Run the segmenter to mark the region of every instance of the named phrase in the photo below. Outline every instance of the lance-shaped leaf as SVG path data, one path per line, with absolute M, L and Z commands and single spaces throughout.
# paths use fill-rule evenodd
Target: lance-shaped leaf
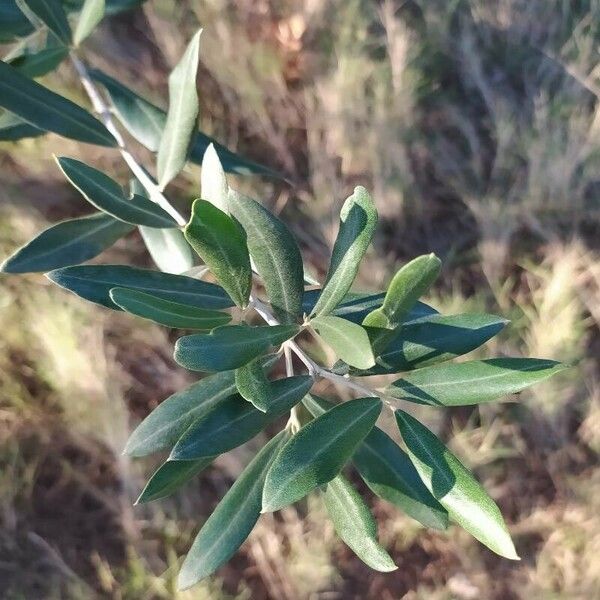
M 252 272 L 246 238 L 244 231 L 239 224 L 224 212 L 206 200 L 198 199 L 193 204 L 191 218 L 184 231 L 186 239 L 211 270 L 215 277 L 239 307 L 243 308 L 247 306 L 252 286 Z
M 147 483 L 137 500 L 135 504 L 141 504 L 164 498 L 175 492 L 213 462 L 213 457 L 192 461 L 179 461 L 167 460 L 155 471 Z
M 199 49 L 201 29 L 192 38 L 178 65 L 174 68 L 169 77 L 169 107 L 166 122 L 158 150 L 157 165 L 159 186 L 162 190 L 179 172 L 185 164 L 192 137 L 197 128 L 196 123 L 199 107 L 196 80 L 199 58 Z
M 316 488 L 329 482 L 338 475 L 343 466 L 351 457 L 357 447 L 373 427 L 381 411 L 382 403 L 378 398 L 359 398 L 337 405 L 329 411 L 302 427 L 284 447 L 275 460 L 267 476 L 263 493 L 263 512 L 271 512 L 298 501 Z
M 231 315 L 219 311 L 204 309 L 176 302 L 166 300 L 140 291 L 123 288 L 112 288 L 110 292 L 110 297 L 113 302 L 127 312 L 168 327 L 206 330 L 225 325 L 231 320 Z
M 366 316 L 375 309 L 381 307 L 386 293 L 368 294 L 370 293 L 349 293 L 337 307 L 330 313 L 334 316 L 341 317 L 354 323 L 361 324 Z M 435 309 L 425 303 L 418 301 L 404 318 L 404 324 L 439 313 Z M 314 290 L 308 290 L 304 292 L 302 308 L 304 313 L 309 314 L 311 313 L 321 292 L 318 288 Z
M 427 527 L 444 530 L 448 525 L 448 513 L 432 495 L 422 482 L 418 473 L 407 454 L 382 430 L 375 425 L 352 456 L 352 461 L 362 479 L 376 495 L 400 508 L 408 515 Z M 303 399 L 303 403 L 314 416 L 318 416 L 334 407 L 334 404 L 322 398 L 309 394 Z
M 250 440 L 267 426 L 294 407 L 309 390 L 313 382 L 309 376 L 297 376 L 273 382 L 272 389 L 273 394 L 268 413 L 261 412 L 238 395 L 232 396 L 221 403 L 208 413 L 193 423 L 185 432 L 173 448 L 170 458 L 176 460 L 192 460 L 227 452 Z
M 163 299 L 208 309 L 220 309 L 232 307 L 233 303 L 222 288 L 216 285 L 189 277 L 122 265 L 79 265 L 55 270 L 47 273 L 47 277 L 53 282 L 85 299 L 116 310 L 122 310 L 110 299 L 110 289 L 117 287 L 139 290 Z
M 45 24 L 52 33 L 68 47 L 71 42 L 71 30 L 68 22 L 67 17 L 60 0 L 18 0 L 41 21 Z
M 337 534 L 355 553 L 363 562 L 375 570 L 382 572 L 389 572 L 397 569 L 396 565 L 385 549 L 378 543 L 376 522 L 363 499 L 343 476 L 339 475 L 328 483 L 324 495 L 324 502 Z
M 139 231 L 152 258 L 155 263 L 161 271 L 168 273 L 180 274 L 193 268 L 194 263 L 192 251 L 181 230 L 176 228 L 166 228 L 160 229 L 140 226 Z
M 206 151 L 202 162 L 201 179 L 201 195 L 202 199 L 207 200 L 223 212 L 228 214 L 228 186 L 224 170 L 214 145 L 211 142 Z
M 304 288 L 303 277 L 303 266 L 300 251 L 291 233 L 282 221 L 281 221 L 256 201 L 231 190 L 228 199 L 230 211 L 243 227 L 247 235 L 247 243 L 257 271 L 263 280 L 267 295 L 277 317 L 284 323 L 292 323 L 298 320 L 302 313 L 302 297 Z
M 363 186 L 358 186 L 344 204 L 341 211 L 338 235 L 333 248 L 330 265 L 322 292 L 312 312 L 315 315 L 327 315 L 343 300 L 353 283 L 364 255 L 372 239 L 377 223 L 377 212 L 372 199 Z
M 62 171 L 71 184 L 94 206 L 123 221 L 134 224 L 158 228 L 171 228 L 177 225 L 173 218 L 154 202 L 141 195 L 134 195 L 130 200 L 126 197 L 120 185 L 102 172 L 75 159 L 60 157 L 57 161 Z
M 397 423 L 411 458 L 424 483 L 434 496 L 449 512 L 451 518 L 477 539 L 497 554 L 513 560 L 519 560 L 499 508 L 473 476 L 434 434 L 413 417 L 399 409 L 395 413 Z
M 427 366 L 448 360 L 472 351 L 500 332 L 507 323 L 505 319 L 493 315 L 481 314 L 463 314 L 450 316 L 435 315 L 416 322 L 404 324 L 380 356 L 376 357 L 376 365 L 366 371 L 350 370 L 352 375 L 368 375 L 397 373 Z
M 3 272 L 12 273 L 42 272 L 71 265 L 75 265 L 93 258 L 134 229 L 132 226 L 103 213 L 93 215 L 60 222 L 45 230 L 9 257 L 0 268 Z
M 28 123 L 16 115 L 5 110 L 0 116 L 0 141 L 17 141 L 22 139 L 38 137 L 45 134 L 46 132 Z
M 9 61 L 10 66 L 16 69 L 23 75 L 29 78 L 34 78 L 41 77 L 57 68 L 60 63 L 65 59 L 68 54 L 68 49 L 63 46 L 56 46 L 43 49 L 33 53 L 26 52 L 17 56 Z
M 436 406 L 460 406 L 477 404 L 491 401 L 501 396 L 517 393 L 528 387 L 548 378 L 567 367 L 560 363 L 551 360 L 528 358 L 499 358 L 479 361 L 471 361 L 427 367 L 410 372 L 388 386 L 387 393 L 396 398 L 407 400 L 420 404 Z
M 178 584 L 179 589 L 187 589 L 213 573 L 233 555 L 251 532 L 260 515 L 262 490 L 266 473 L 273 459 L 291 434 L 285 429 L 266 444 L 241 474 L 204 524 L 194 541 L 179 573 Z
M 212 375 L 204 378 L 185 389 L 174 394 L 159 404 L 137 427 L 130 436 L 123 453 L 130 456 L 139 457 L 166 450 L 170 450 L 191 424 L 207 413 L 221 402 L 236 393 L 234 372 L 225 372 Z
M 41 129 L 53 132 L 68 138 L 102 146 L 115 147 L 117 142 L 102 123 L 85 110 L 69 100 L 51 91 L 21 74 L 15 69 L 0 60 L 0 106 L 17 115 L 32 125 Z
M 92 69 L 90 73 L 92 78 L 104 86 L 109 95 L 116 114 L 123 125 L 134 138 L 151 151 L 156 152 L 159 147 L 166 120 L 166 112 L 150 102 L 105 73 L 97 69 Z M 202 164 L 206 152 L 210 145 L 214 145 L 225 171 L 246 175 L 251 174 L 261 174 L 272 177 L 282 179 L 282 175 L 264 166 L 251 161 L 231 151 L 219 143 L 213 138 L 200 131 L 196 131 L 187 159 L 196 164 Z
M 85 0 L 78 19 L 74 34 L 74 44 L 77 46 L 93 32 L 104 16 L 105 8 L 105 0 Z
M 235 373 L 236 384 L 238 391 L 243 398 L 252 403 L 255 407 L 263 412 L 268 412 L 270 406 L 273 398 L 272 386 L 262 365 L 261 359 L 254 359 L 245 365 L 237 369 Z
M 439 274 L 441 267 L 441 261 L 433 254 L 417 257 L 399 270 L 391 281 L 382 306 L 365 317 L 363 324 L 367 326 L 389 329 L 393 329 L 402 324 L 405 316 L 418 300 L 429 288 Z
M 319 335 L 335 352 L 338 357 L 348 364 L 361 369 L 367 369 L 375 364 L 375 360 L 368 334 L 363 327 L 339 317 L 331 316 L 324 316 L 311 319 L 311 325 Z
M 196 334 L 182 337 L 177 340 L 175 347 L 174 357 L 177 363 L 191 370 L 210 372 L 237 369 L 267 351 L 271 347 L 278 346 L 298 333 L 300 329 L 298 326 L 290 325 L 250 327 L 245 325 L 236 325 L 217 328 L 209 334 Z

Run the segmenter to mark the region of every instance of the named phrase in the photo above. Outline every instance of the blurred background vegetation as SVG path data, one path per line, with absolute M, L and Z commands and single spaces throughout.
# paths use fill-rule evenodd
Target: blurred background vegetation
M 170 358 L 174 333 L 85 303 L 52 286 L 41 276 L 1 277 L 0 296 L 0 588 L 7 599 L 343 599 L 591 599 L 600 597 L 600 383 L 599 379 L 600 269 L 600 131 L 599 90 L 600 1 L 596 0 L 377 0 L 149 0 L 144 7 L 107 20 L 86 45 L 85 58 L 164 107 L 167 76 L 194 30 L 202 25 L 201 128 L 232 148 L 287 175 L 294 185 L 238 176 L 231 182 L 273 207 L 291 225 L 314 272 L 322 276 L 342 201 L 359 182 L 372 190 L 382 216 L 375 245 L 359 278 L 363 290 L 381 289 L 399 265 L 418 254 L 434 251 L 444 259 L 444 274 L 429 301 L 445 314 L 485 309 L 511 318 L 511 325 L 488 349 L 490 353 L 538 356 L 574 363 L 575 368 L 524 394 L 514 403 L 419 413 L 479 477 L 503 510 L 523 561 L 515 563 L 496 557 L 459 529 L 430 533 L 363 489 L 379 521 L 381 538 L 400 568 L 380 575 L 363 566 L 335 537 L 318 499 L 263 518 L 239 554 L 211 580 L 185 593 L 175 592 L 176 565 L 202 522 L 261 439 L 219 460 L 216 467 L 169 500 L 138 507 L 131 506 L 153 465 L 120 455 L 129 431 L 161 400 L 193 379 Z M 57 170 L 52 153 L 82 158 L 126 182 L 126 170 L 116 153 L 52 136 L 0 144 L 0 255 L 4 256 L 50 222 L 85 212 L 85 205 Z M 151 265 L 136 232 L 101 257 L 103 261 Z M 42 83 L 85 105 L 85 97 L 68 63 Z M 199 169 L 191 165 L 168 192 L 184 206 L 199 193 Z

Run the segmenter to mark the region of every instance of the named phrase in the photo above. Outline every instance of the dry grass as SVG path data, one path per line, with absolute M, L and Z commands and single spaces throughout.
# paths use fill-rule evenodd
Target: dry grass
M 445 258 L 445 272 L 430 301 L 445 313 L 487 310 L 511 317 L 511 326 L 487 347 L 490 354 L 525 354 L 573 362 L 574 369 L 522 396 L 518 403 L 442 412 L 423 409 L 420 414 L 474 471 L 503 508 L 524 561 L 514 564 L 496 558 L 455 527 L 446 534 L 430 533 L 367 493 L 380 524 L 380 537 L 401 568 L 386 576 L 367 571 L 337 539 L 317 499 L 261 521 L 240 554 L 215 577 L 187 593 L 176 593 L 174 580 L 179 559 L 199 525 L 253 450 L 243 447 L 169 501 L 135 509 L 130 506 L 152 465 L 128 462 L 119 453 L 130 428 L 158 402 L 190 380 L 170 359 L 171 340 L 165 330 L 87 305 L 49 286 L 41 277 L 3 278 L 0 296 L 0 583 L 6 598 L 211 599 L 362 599 L 454 600 L 522 598 L 580 600 L 600 597 L 599 473 L 596 467 L 600 444 L 598 203 L 598 28 L 600 8 L 596 2 L 567 3 L 557 0 L 445 3 L 290 0 L 286 3 L 150 0 L 143 11 L 108 23 L 90 42 L 90 59 L 159 103 L 164 103 L 166 74 L 198 23 L 203 24 L 202 127 L 254 159 L 281 169 L 298 183 L 293 188 L 242 178 L 235 182 L 270 204 L 291 223 L 315 272 L 324 272 L 323 248 L 333 242 L 340 203 L 357 182 L 372 188 L 382 217 L 378 237 L 357 285 L 365 289 L 383 286 L 399 262 L 432 249 Z M 79 200 L 62 181 L 51 159 L 51 152 L 81 157 L 124 177 L 125 169 L 112 154 L 50 136 L 0 148 L 0 249 L 3 255 L 51 220 L 83 211 Z M 139 238 L 131 237 L 111 251 L 111 261 L 145 263 Z M 67 66 L 45 82 L 78 100 L 83 98 Z M 195 196 L 199 170 L 191 166 L 170 193 L 185 199 Z

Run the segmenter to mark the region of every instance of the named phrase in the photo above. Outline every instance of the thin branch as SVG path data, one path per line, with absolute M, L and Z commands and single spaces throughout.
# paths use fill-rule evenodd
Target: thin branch
M 187 221 L 173 206 L 166 198 L 141 165 L 137 161 L 127 148 L 124 140 L 113 119 L 109 108 L 91 78 L 85 64 L 71 51 L 70 57 L 94 109 L 107 129 L 113 136 L 117 142 L 120 153 L 134 175 L 146 190 L 150 199 L 156 203 L 171 216 L 172 216 L 180 227 L 186 226 Z

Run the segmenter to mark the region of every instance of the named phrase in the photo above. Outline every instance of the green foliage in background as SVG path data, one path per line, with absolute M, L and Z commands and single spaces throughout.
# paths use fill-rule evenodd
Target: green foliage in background
M 411 403 L 439 408 L 490 402 L 544 380 L 565 367 L 555 361 L 526 358 L 502 358 L 454 363 L 448 361 L 480 346 L 502 329 L 506 321 L 493 315 L 441 315 L 420 300 L 437 278 L 442 264 L 433 254 L 417 257 L 399 270 L 385 292 L 360 295 L 351 289 L 376 228 L 378 211 L 366 188 L 357 187 L 341 208 L 339 230 L 323 286 L 306 285 L 301 251 L 286 224 L 255 200 L 229 188 L 224 170 L 273 175 L 268 169 L 236 156 L 197 131 L 198 97 L 195 83 L 202 41 L 198 32 L 169 78 L 169 107 L 166 114 L 109 76 L 88 69 L 75 50 L 107 13 L 130 6 L 135 2 L 73 2 L 21 0 L 0 9 L 6 13 L 0 33 L 4 39 L 20 38 L 35 29 L 47 44 L 34 53 L 22 42 L 0 66 L 0 106 L 4 107 L 5 140 L 42 134 L 46 131 L 120 152 L 136 179 L 129 194 L 109 176 L 82 162 L 61 156 L 57 162 L 68 180 L 98 212 L 50 227 L 4 261 L 5 273 L 44 272 L 55 283 L 89 301 L 170 327 L 197 332 L 181 336 L 175 344 L 174 361 L 191 370 L 210 374 L 162 402 L 134 431 L 124 451 L 135 458 L 164 452 L 166 460 L 152 476 L 137 501 L 143 503 L 168 496 L 208 466 L 218 456 L 245 443 L 264 430 L 280 430 L 249 463 L 200 530 L 182 566 L 179 583 L 185 589 L 210 575 L 232 556 L 249 534 L 262 513 L 279 510 L 312 494 L 321 494 L 336 531 L 348 546 L 372 569 L 391 572 L 396 565 L 377 539 L 375 522 L 362 498 L 341 472 L 353 468 L 373 492 L 426 526 L 444 530 L 451 519 L 500 556 L 519 558 L 498 507 L 475 478 L 434 434 L 406 411 Z M 159 271 L 123 265 L 81 265 L 138 227 Z M 69 55 L 99 117 L 33 81 Z M 189 160 L 196 160 L 202 151 L 202 190 L 184 218 L 167 199 L 163 191 Z M 135 139 L 157 153 L 156 180 L 131 156 L 96 83 L 103 85 L 118 121 Z M 359 397 L 346 401 L 320 398 L 309 392 L 320 378 L 351 389 Z M 330 348 L 338 361 L 331 368 L 311 357 L 311 336 Z M 393 412 L 403 447 L 375 425 L 384 409 Z M 369 387 L 364 378 L 373 374 L 396 375 L 395 380 L 382 390 Z M 275 378 L 281 362 L 286 376 Z

